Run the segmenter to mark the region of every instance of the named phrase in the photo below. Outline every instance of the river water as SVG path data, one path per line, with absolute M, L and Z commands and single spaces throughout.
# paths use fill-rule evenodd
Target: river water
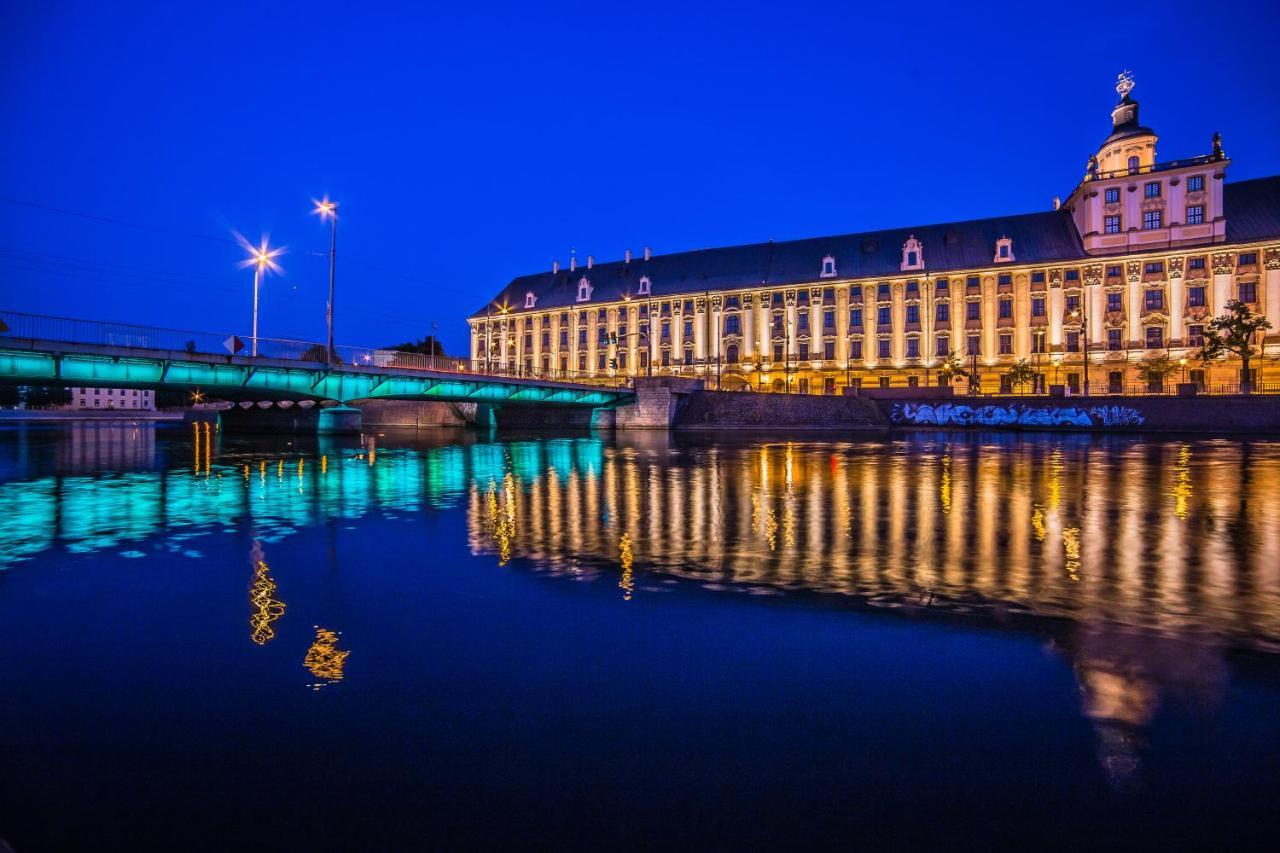
M 17 849 L 398 849 L 406 847 L 875 846 L 1221 847 L 1275 829 L 1280 765 L 1280 442 L 941 432 L 866 441 L 392 433 L 326 441 L 97 424 L 0 432 L 0 837 Z

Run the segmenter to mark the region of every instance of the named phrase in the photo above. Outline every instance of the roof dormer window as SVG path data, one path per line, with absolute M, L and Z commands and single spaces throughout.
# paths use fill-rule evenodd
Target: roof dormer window
M 1006 236 L 999 238 L 996 242 L 996 247 L 993 262 L 1000 263 L 1013 262 L 1014 256 L 1012 249 L 1012 240 Z
M 531 309 L 536 306 L 537 297 L 532 291 L 526 292 L 524 308 Z
M 586 302 L 590 301 L 591 296 L 593 289 L 587 277 L 585 276 L 580 278 L 578 285 L 577 302 Z
M 642 276 L 639 280 L 638 291 L 638 295 L 651 295 L 651 279 L 647 276 Z
M 822 259 L 820 278 L 831 278 L 836 276 L 836 268 L 834 256 L 828 255 Z
M 900 267 L 901 271 L 916 270 L 920 270 L 924 268 L 923 254 L 923 245 L 912 234 L 907 241 L 903 244 L 903 250 L 902 261 Z

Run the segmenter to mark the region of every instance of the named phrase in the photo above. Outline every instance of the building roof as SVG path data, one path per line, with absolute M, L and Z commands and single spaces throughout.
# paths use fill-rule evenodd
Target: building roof
M 835 259 L 836 280 L 854 279 L 899 278 L 913 274 L 901 270 L 904 243 L 913 236 L 921 242 L 925 265 L 919 276 L 992 268 L 997 239 L 1009 237 L 1015 265 L 1081 262 L 1088 259 L 1069 213 L 1063 210 L 779 242 L 769 242 L 691 251 L 594 265 L 517 277 L 498 293 L 491 306 L 508 305 L 513 312 L 524 312 L 527 292 L 536 296 L 534 311 L 614 302 L 638 294 L 641 277 L 649 277 L 652 296 L 819 284 L 822 261 L 829 254 Z M 1280 238 L 1280 176 L 1226 184 L 1225 193 L 1228 243 Z M 593 288 L 590 302 L 577 303 L 578 283 L 585 276 Z M 487 310 L 484 306 L 472 317 L 484 317 Z

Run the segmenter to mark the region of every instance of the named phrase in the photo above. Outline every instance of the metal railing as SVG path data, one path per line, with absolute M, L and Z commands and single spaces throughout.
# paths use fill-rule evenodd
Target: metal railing
M 0 346 L 7 340 L 40 341 L 230 358 L 235 357 L 371 368 L 394 368 L 473 376 L 482 376 L 568 382 L 612 387 L 630 385 L 630 376 L 600 377 L 587 371 L 547 370 L 540 371 L 489 363 L 482 357 L 474 365 L 469 358 L 408 352 L 383 347 L 337 346 L 327 355 L 324 343 L 284 339 L 246 336 L 222 332 L 206 332 L 5 311 L 0 311 Z

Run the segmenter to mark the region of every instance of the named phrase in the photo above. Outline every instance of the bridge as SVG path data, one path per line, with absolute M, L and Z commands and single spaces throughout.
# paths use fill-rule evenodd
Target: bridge
M 151 327 L 0 311 L 0 383 L 26 385 L 112 387 L 194 392 L 229 401 L 333 401 L 344 404 L 370 400 L 429 401 L 609 409 L 629 402 L 635 397 L 626 377 L 583 384 L 564 377 L 523 376 L 474 369 L 467 361 L 386 349 L 340 346 L 327 356 L 323 344 Z

